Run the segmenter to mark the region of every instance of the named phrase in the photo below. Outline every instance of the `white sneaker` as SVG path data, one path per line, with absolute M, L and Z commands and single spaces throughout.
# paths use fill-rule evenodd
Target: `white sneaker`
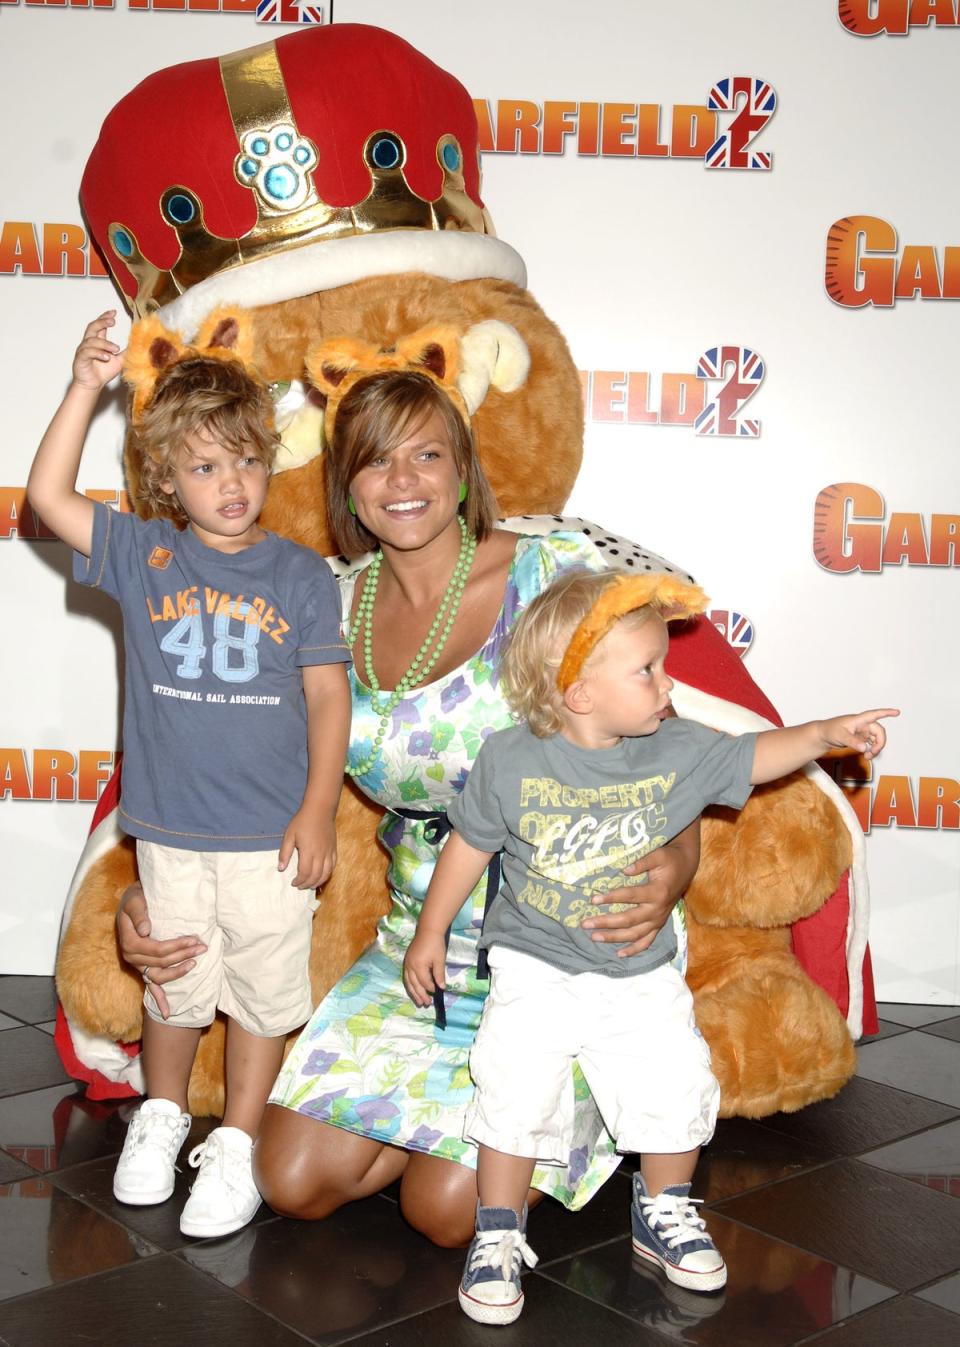
M 257 1212 L 262 1200 L 252 1177 L 252 1139 L 241 1129 L 222 1126 L 211 1132 L 206 1140 L 191 1151 L 188 1163 L 199 1171 L 180 1219 L 180 1229 L 183 1234 L 199 1238 L 227 1235 L 247 1224 Z
M 191 1126 L 191 1115 L 181 1112 L 177 1104 L 167 1099 L 147 1099 L 130 1121 L 121 1155 L 114 1175 L 113 1190 L 116 1200 L 133 1205 L 151 1205 L 161 1203 L 170 1197 L 174 1189 L 175 1161 Z

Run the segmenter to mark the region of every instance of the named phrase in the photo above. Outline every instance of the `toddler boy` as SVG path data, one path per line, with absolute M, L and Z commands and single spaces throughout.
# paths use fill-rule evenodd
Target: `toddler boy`
M 665 619 L 690 616 L 706 603 L 700 590 L 666 576 L 568 572 L 535 599 L 513 628 L 500 668 L 507 696 L 521 724 L 486 739 L 461 795 L 448 810 L 453 829 L 440 856 L 405 963 L 404 980 L 413 1001 L 424 1007 L 444 978 L 444 931 L 496 851 L 503 850 L 503 885 L 485 920 L 480 946 L 488 950 L 492 984 L 469 1062 L 476 1089 L 463 1134 L 478 1145 L 478 1221 L 458 1295 L 464 1312 L 481 1323 L 511 1323 L 521 1311 L 520 1261 L 537 1262 L 525 1239 L 527 1195 L 535 1163 L 569 1163 L 573 1061 L 578 1062 L 618 1151 L 642 1153 L 631 1210 L 634 1250 L 682 1287 L 713 1292 L 726 1282 L 726 1268 L 688 1194 L 700 1148 L 713 1135 L 720 1097 L 706 1044 L 696 1026 L 674 924 L 668 922 L 647 949 L 626 957 L 580 928 L 595 895 L 625 885 L 622 870 L 687 827 L 710 802 L 741 809 L 753 785 L 781 777 L 837 746 L 853 747 L 872 758 L 886 742 L 878 717 L 898 714 L 888 709 L 735 738 L 669 715 L 671 682 L 664 669 L 668 639 Z

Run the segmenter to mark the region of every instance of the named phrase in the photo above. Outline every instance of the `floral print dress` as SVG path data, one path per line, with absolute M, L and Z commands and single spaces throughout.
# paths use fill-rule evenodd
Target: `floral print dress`
M 388 1143 L 476 1167 L 476 1148 L 462 1137 L 464 1113 L 474 1091 L 467 1064 L 488 984 L 477 977 L 477 946 L 486 896 L 486 878 L 482 879 L 453 922 L 447 960 L 446 1029 L 438 1029 L 433 1008 L 416 1008 L 402 985 L 402 959 L 411 940 L 439 850 L 430 823 L 389 812 L 396 808 L 428 814 L 442 812 L 462 788 L 484 738 L 513 723 L 495 676 L 501 643 L 517 615 L 560 571 L 573 567 L 603 570 L 606 559 L 582 533 L 556 532 L 545 537 L 520 537 L 508 575 L 503 606 L 488 641 L 468 662 L 398 703 L 377 759 L 355 783 L 387 811 L 377 832 L 390 857 L 388 879 L 393 901 L 374 942 L 321 1002 L 283 1065 L 270 1101 L 321 1121 Z M 620 1162 L 579 1070 L 575 1068 L 576 1130 L 568 1167 L 542 1166 L 535 1171 L 534 1185 L 574 1209 L 583 1205 Z M 350 669 L 353 709 L 349 761 L 360 764 L 368 757 L 380 718 L 372 710 L 370 691 Z M 346 616 L 352 604 L 353 575 L 341 580 Z

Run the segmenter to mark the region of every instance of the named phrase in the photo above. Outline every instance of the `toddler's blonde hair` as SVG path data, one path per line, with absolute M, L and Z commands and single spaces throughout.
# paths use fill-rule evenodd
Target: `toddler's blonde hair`
M 564 572 L 530 603 L 511 630 L 501 656 L 500 677 L 505 697 L 514 715 L 525 721 L 534 735 L 544 738 L 554 735 L 563 728 L 563 699 L 557 685 L 558 672 L 567 647 L 576 629 L 592 610 L 603 593 L 626 574 L 618 569 L 595 572 L 574 569 Z M 634 627 L 642 625 L 654 613 L 659 613 L 662 605 L 654 600 L 625 614 L 618 622 Z M 602 657 L 602 638 L 584 663 L 583 671 L 588 672 L 591 662 Z

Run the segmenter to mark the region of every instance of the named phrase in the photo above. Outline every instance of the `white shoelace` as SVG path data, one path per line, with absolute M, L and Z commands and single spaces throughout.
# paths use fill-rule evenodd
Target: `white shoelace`
M 192 1149 L 188 1157 L 188 1166 L 199 1170 L 194 1186 L 201 1183 L 206 1177 L 218 1180 L 230 1189 L 243 1193 L 250 1186 L 249 1166 L 244 1163 L 240 1156 L 212 1133 L 206 1141 L 199 1144 Z
M 518 1274 L 520 1258 L 529 1268 L 537 1265 L 538 1257 L 526 1242 L 523 1233 L 517 1230 L 506 1231 L 495 1230 L 478 1232 L 475 1237 L 475 1246 L 470 1255 L 469 1272 L 475 1272 L 484 1267 L 499 1268 L 503 1281 L 510 1281 Z
M 640 1198 L 640 1204 L 645 1218 L 651 1227 L 662 1232 L 665 1241 L 672 1249 L 683 1243 L 705 1239 L 705 1222 L 696 1214 L 695 1207 L 703 1204 L 701 1199 L 681 1198 L 675 1195 L 662 1193 L 654 1197 L 644 1196 Z
M 144 1117 L 139 1110 L 130 1123 L 130 1150 L 134 1152 L 150 1147 L 157 1149 L 169 1158 L 175 1158 L 183 1139 L 181 1127 L 181 1116 L 162 1113 L 151 1113 Z

